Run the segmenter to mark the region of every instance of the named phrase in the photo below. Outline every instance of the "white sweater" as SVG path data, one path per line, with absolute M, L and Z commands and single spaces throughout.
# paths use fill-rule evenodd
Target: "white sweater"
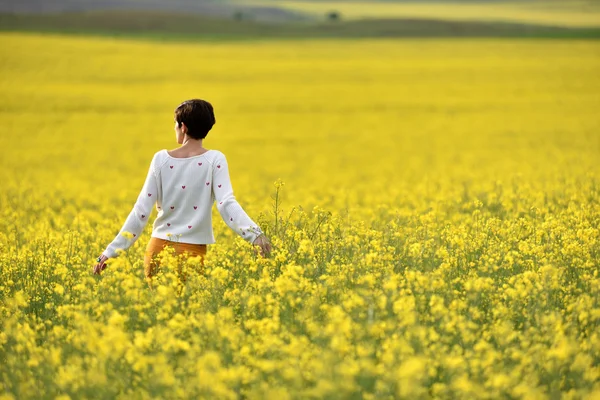
M 210 150 L 201 155 L 185 158 L 172 158 L 164 148 L 154 154 L 145 182 L 136 202 L 119 233 L 102 254 L 109 258 L 117 257 L 117 249 L 127 250 L 139 237 L 147 223 L 155 202 L 158 214 L 153 226 L 152 237 L 184 243 L 197 244 L 210 244 L 215 242 L 212 227 L 212 204 L 216 201 L 218 210 L 226 224 L 243 238 L 251 243 L 263 232 L 244 211 L 235 198 L 230 180 L 227 161 L 224 154 L 217 150 Z M 131 238 L 122 235 L 125 231 L 133 234 Z

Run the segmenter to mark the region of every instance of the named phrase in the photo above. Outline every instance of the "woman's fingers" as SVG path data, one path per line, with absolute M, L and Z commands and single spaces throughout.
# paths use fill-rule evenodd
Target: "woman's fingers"
M 271 244 L 267 238 L 266 237 L 266 236 L 261 235 L 254 241 L 255 249 L 254 247 L 255 252 L 259 252 L 261 256 L 265 257 L 270 253 L 271 249 Z
M 271 246 L 269 242 L 267 241 L 263 241 L 261 244 L 261 254 L 264 256 L 262 257 L 268 256 L 271 250 Z
M 100 274 L 100 272 L 104 270 L 108 265 L 104 262 L 106 261 L 102 261 L 98 263 L 97 263 L 94 268 L 93 271 L 94 274 Z

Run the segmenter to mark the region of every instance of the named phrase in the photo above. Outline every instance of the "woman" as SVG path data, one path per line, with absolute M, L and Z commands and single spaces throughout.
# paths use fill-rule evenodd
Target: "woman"
M 97 263 L 94 268 L 94 273 L 98 274 L 105 269 L 107 260 L 117 256 L 117 249 L 127 250 L 139 237 L 147 223 L 155 202 L 158 214 L 153 226 L 153 231 L 145 252 L 144 263 L 145 274 L 150 285 L 151 279 L 157 272 L 156 255 L 166 246 L 174 247 L 176 254 L 205 257 L 207 244 L 215 243 L 213 234 L 211 212 L 213 202 L 217 202 L 217 208 L 227 225 L 247 241 L 259 247 L 261 255 L 266 256 L 271 250 L 270 242 L 258 226 L 244 211 L 234 197 L 225 156 L 220 151 L 204 149 L 202 141 L 215 123 L 215 119 L 212 105 L 204 100 L 194 99 L 183 102 L 175 110 L 175 129 L 177 141 L 181 146 L 173 151 L 159 150 L 153 157 L 144 185 L 132 210 L 119 233 L 97 259 Z

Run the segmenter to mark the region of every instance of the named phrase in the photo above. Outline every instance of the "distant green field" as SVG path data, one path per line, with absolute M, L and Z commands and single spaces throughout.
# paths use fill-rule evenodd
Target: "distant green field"
M 327 12 L 334 11 L 339 11 L 344 19 L 375 18 L 416 18 L 469 21 L 498 21 L 533 24 L 572 27 L 595 27 L 600 26 L 600 3 L 589 1 L 549 1 L 463 2 L 458 1 L 446 2 L 404 2 L 382 1 L 313 1 L 291 0 L 276 1 L 264 0 L 238 0 L 239 4 L 269 5 L 291 10 L 324 16 Z
M 99 35 L 104 36 L 122 36 L 148 39 L 171 40 L 248 40 L 274 38 L 389 38 L 412 37 L 515 37 L 538 38 L 600 38 L 600 27 L 580 27 L 550 26 L 520 23 L 484 21 L 456 21 L 448 19 L 352 19 L 333 22 L 327 21 L 268 23 L 249 20 L 221 19 L 192 14 L 137 11 L 96 11 L 88 12 L 53 14 L 0 14 L 0 31 Z

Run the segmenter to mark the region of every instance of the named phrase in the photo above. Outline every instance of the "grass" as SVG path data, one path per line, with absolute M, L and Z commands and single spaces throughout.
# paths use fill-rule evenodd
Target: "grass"
M 596 38 L 600 37 L 600 28 L 575 28 L 501 22 L 457 21 L 438 19 L 367 19 L 332 22 L 271 24 L 251 21 L 209 18 L 197 15 L 139 11 L 120 12 L 112 11 L 69 13 L 36 15 L 32 14 L 0 14 L 0 31 L 12 32 L 63 33 L 138 37 L 154 39 L 237 39 L 290 38 L 363 38 L 428 37 L 511 37 Z

